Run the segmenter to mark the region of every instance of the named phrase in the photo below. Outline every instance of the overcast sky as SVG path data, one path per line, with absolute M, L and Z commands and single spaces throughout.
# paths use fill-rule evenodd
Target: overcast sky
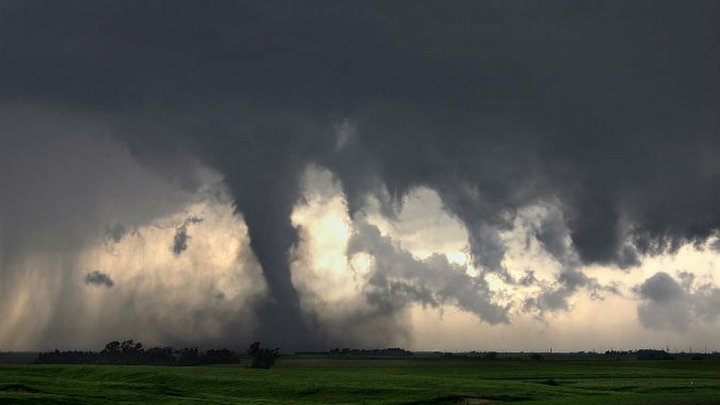
M 0 349 L 99 348 L 106 340 L 132 338 L 150 344 L 243 346 L 255 339 L 290 350 L 388 346 L 448 350 L 567 350 L 652 347 L 720 349 L 720 3 L 716 1 L 203 1 L 66 1 L 0 0 L 0 314 Z

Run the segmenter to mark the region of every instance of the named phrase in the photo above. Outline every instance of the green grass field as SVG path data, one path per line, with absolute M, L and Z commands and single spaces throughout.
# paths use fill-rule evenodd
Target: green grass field
M 658 361 L 618 360 L 490 360 L 414 359 L 410 360 L 358 359 L 281 358 L 275 368 L 268 370 L 249 369 L 242 365 L 214 366 L 156 366 L 0 365 L 0 403 L 88 404 L 142 403 L 165 404 L 223 404 L 246 403 L 268 404 L 367 403 L 389 404 L 474 403 L 501 403 L 522 402 L 541 404 L 720 404 L 720 360 L 693 361 L 689 360 Z

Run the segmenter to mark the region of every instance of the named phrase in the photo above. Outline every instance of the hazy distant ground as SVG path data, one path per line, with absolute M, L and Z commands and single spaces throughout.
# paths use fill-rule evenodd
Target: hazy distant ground
M 34 363 L 37 358 L 38 354 L 37 352 L 0 352 L 0 365 L 13 364 L 27 364 Z
M 142 403 L 186 404 L 281 403 L 290 404 L 345 403 L 415 404 L 448 403 L 523 402 L 536 404 L 720 404 L 720 359 L 652 361 L 600 359 L 497 360 L 430 358 L 401 360 L 395 359 L 342 359 L 293 357 L 281 359 L 272 370 L 253 370 L 241 365 L 213 366 L 104 366 L 0 365 L 0 403 L 89 404 Z

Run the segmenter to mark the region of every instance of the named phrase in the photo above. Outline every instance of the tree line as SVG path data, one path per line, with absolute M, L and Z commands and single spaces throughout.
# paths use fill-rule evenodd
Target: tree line
M 334 348 L 327 353 L 331 355 L 356 356 L 412 356 L 413 352 L 401 348 L 393 347 L 395 348 L 375 349 L 366 349 Z
M 100 352 L 86 351 L 61 351 L 57 350 L 39 353 L 36 362 L 42 364 L 119 364 L 176 365 L 227 364 L 235 364 L 240 363 L 242 355 L 226 348 L 212 349 L 202 351 L 197 347 L 187 347 L 176 349 L 169 346 L 158 346 L 146 348 L 141 343 L 131 340 L 108 342 Z M 270 368 L 279 356 L 279 348 L 272 349 L 262 348 L 260 342 L 253 342 L 245 353 L 251 358 L 250 368 Z

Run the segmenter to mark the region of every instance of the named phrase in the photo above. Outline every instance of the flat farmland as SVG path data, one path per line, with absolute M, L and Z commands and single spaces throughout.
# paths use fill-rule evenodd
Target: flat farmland
M 631 359 L 550 359 L 546 360 L 508 359 L 491 360 L 431 358 L 396 359 L 312 358 L 293 357 L 280 359 L 272 370 L 249 369 L 245 365 L 193 366 L 91 365 L 0 365 L 0 404 L 104 404 L 127 403 L 182 404 L 469 404 L 484 403 L 572 404 L 720 404 L 720 359 L 695 360 L 643 361 Z

